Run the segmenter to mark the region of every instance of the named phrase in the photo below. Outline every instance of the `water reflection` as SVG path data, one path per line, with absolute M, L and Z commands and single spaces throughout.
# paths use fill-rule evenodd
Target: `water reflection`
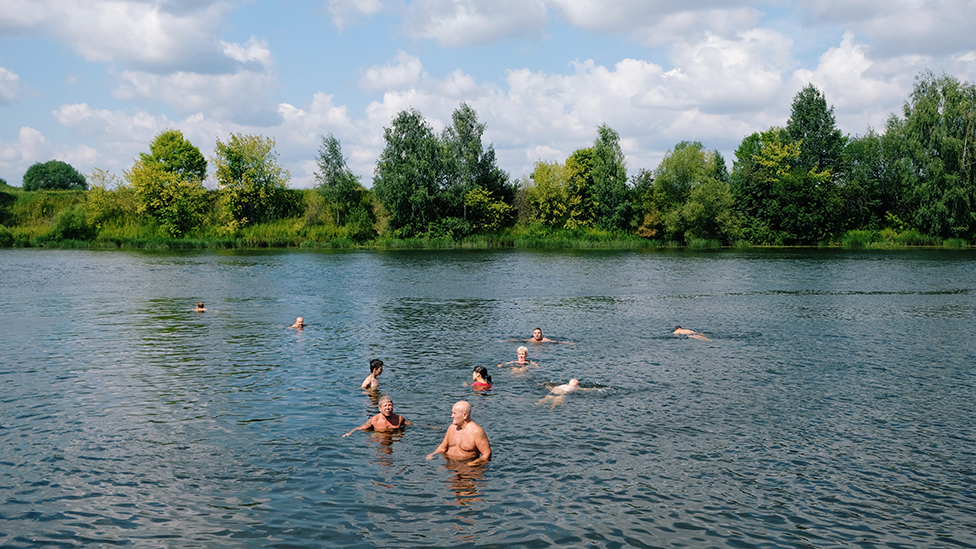
M 715 252 L 318 252 L 118 253 L 0 250 L 0 322 L 6 333 L 0 340 L 0 483 L 8 493 L 0 519 L 0 545 L 5 547 L 130 545 L 137 546 L 684 546 L 976 546 L 971 517 L 976 440 L 971 407 L 976 385 L 974 260 L 968 254 L 799 251 Z M 485 468 L 423 459 L 443 439 L 446 409 L 465 398 L 492 442 L 493 459 Z M 413 424 L 403 432 L 342 435 L 374 414 L 381 390 Z M 537 325 L 550 337 L 576 344 L 529 346 L 532 369 L 499 368 Z M 371 358 L 387 362 L 379 392 L 359 390 Z M 542 399 L 574 376 L 592 391 L 574 392 L 552 407 Z M 475 365 L 491 366 L 491 395 L 471 393 L 471 371 Z M 686 340 L 670 335 L 678 323 L 706 333 L 711 341 Z M 299 313 L 310 322 L 302 331 L 289 327 Z M 190 310 L 200 299 L 208 304 L 206 315 Z

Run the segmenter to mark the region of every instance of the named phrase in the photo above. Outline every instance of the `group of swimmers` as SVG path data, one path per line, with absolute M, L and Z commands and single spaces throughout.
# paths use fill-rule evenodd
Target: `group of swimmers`
M 470 466 L 482 465 L 491 459 L 491 447 L 484 429 L 471 419 L 471 404 L 462 400 L 452 406 L 452 422 L 439 446 L 426 456 L 427 461 L 439 454 L 449 460 L 465 461 Z M 364 423 L 342 436 L 348 436 L 357 431 L 391 432 L 401 429 L 412 423 L 393 411 L 393 400 L 387 395 L 381 395 L 377 402 L 379 412 Z M 538 403 L 551 402 L 553 409 L 568 394 L 582 389 L 578 379 L 574 378 L 565 384 L 556 386 Z M 362 390 L 377 391 L 384 364 L 381 359 L 372 359 L 370 363 L 370 372 L 361 385 Z M 538 366 L 528 358 L 528 349 L 525 345 L 517 347 L 517 360 L 498 364 L 498 367 L 508 367 L 516 371 L 524 371 L 530 366 Z M 476 366 L 472 373 L 472 388 L 479 391 L 488 390 L 492 385 L 491 375 L 485 366 Z M 572 344 L 572 342 L 552 340 L 543 336 L 541 328 L 534 328 L 532 337 L 524 340 L 508 340 L 538 343 L 559 343 Z M 677 326 L 672 333 L 697 339 L 708 340 L 703 334 Z M 292 327 L 300 330 L 307 326 L 302 317 L 298 317 Z M 202 312 L 207 311 L 203 302 L 198 302 L 195 311 Z
M 439 446 L 426 456 L 427 461 L 439 454 L 449 460 L 465 461 L 468 466 L 477 466 L 488 462 L 491 457 L 491 447 L 484 430 L 471 417 L 471 404 L 462 400 L 452 406 L 452 422 Z M 412 423 L 394 412 L 392 399 L 387 395 L 381 395 L 377 401 L 379 412 L 364 423 L 343 435 L 348 436 L 357 431 L 371 431 L 386 432 L 399 430 Z M 378 390 L 378 377 L 382 374 L 384 363 L 379 359 L 372 359 L 370 363 L 370 372 L 361 385 L 361 390 Z M 491 376 L 486 367 L 477 365 L 473 370 L 471 386 L 476 390 L 483 391 L 491 388 Z M 563 396 L 580 388 L 578 379 L 573 378 L 569 383 L 555 387 L 540 403 L 553 398 L 553 406 L 561 400 Z M 536 363 L 528 360 L 528 349 L 521 345 L 517 350 L 517 360 L 501 364 L 497 366 L 515 365 L 511 368 L 520 371 Z M 543 337 L 541 329 L 535 328 L 532 338 L 514 341 L 562 343 Z

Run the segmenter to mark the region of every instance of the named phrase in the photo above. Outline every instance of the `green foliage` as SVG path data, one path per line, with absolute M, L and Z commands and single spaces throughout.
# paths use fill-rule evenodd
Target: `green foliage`
M 27 191 L 46 190 L 87 190 L 87 184 L 84 176 L 68 163 L 57 160 L 52 160 L 45 163 L 36 163 L 30 166 L 23 177 L 23 190 Z
M 605 229 L 621 229 L 627 227 L 630 221 L 632 208 L 627 180 L 625 157 L 619 144 L 619 134 L 614 130 L 605 124 L 598 127 L 598 136 L 593 147 L 592 187 L 590 197 L 593 223 Z
M 513 207 L 501 200 L 495 200 L 489 191 L 481 187 L 475 187 L 466 193 L 464 198 L 469 221 L 473 230 L 477 232 L 484 231 L 496 231 L 511 223 L 513 211 Z
M 438 197 L 442 175 L 443 154 L 440 143 L 418 110 L 413 109 L 399 112 L 390 127 L 384 129 L 385 147 L 376 166 L 373 189 L 377 197 L 389 215 L 389 229 L 407 237 L 422 232 L 438 218 Z
M 0 248 L 8 248 L 12 246 L 14 242 L 14 238 L 12 232 L 4 225 L 0 224 Z
M 289 214 L 294 208 L 295 197 L 286 192 L 286 184 L 290 177 L 289 173 L 279 165 L 274 140 L 263 136 L 232 133 L 226 144 L 217 139 L 213 161 L 217 168 L 216 174 L 220 189 L 226 200 L 229 217 L 225 230 L 232 232 L 241 227 L 282 218 Z
M 482 143 L 482 138 L 486 125 L 478 122 L 476 111 L 464 102 L 452 114 L 452 124 L 444 129 L 441 138 L 443 180 L 441 198 L 440 215 L 447 217 L 459 217 L 470 221 L 465 197 L 472 190 L 480 188 L 508 203 L 513 200 L 515 189 L 508 183 L 509 175 L 497 166 L 494 148 L 490 144 L 486 151 Z
M 89 224 L 87 218 L 87 213 L 84 207 L 79 205 L 75 205 L 60 211 L 54 218 L 52 235 L 55 240 L 61 241 L 65 240 L 88 241 L 93 240 L 97 233 L 97 229 Z
M 348 216 L 352 209 L 360 203 L 364 189 L 355 175 L 349 168 L 341 150 L 341 146 L 337 138 L 330 134 L 323 138 L 319 149 L 317 162 L 319 169 L 315 176 L 318 183 L 317 191 L 331 204 L 335 217 L 335 225 L 342 225 L 342 217 L 346 216 L 348 222 Z
M 941 237 L 972 238 L 976 232 L 976 87 L 947 76 L 936 77 L 929 71 L 918 76 L 909 102 L 904 104 L 904 120 L 894 116 L 889 119 L 886 130 L 889 145 L 885 152 L 903 186 L 907 189 L 906 206 L 897 212 L 909 218 L 912 225 L 923 232 Z
M 741 219 L 743 237 L 753 242 L 775 244 L 814 244 L 828 240 L 838 230 L 843 198 L 831 181 L 831 172 L 812 169 L 806 171 L 795 168 L 801 153 L 800 144 L 791 140 L 787 132 L 780 128 L 772 128 L 764 132 L 747 137 L 736 151 L 737 163 L 730 181 L 736 208 Z
M 170 129 L 157 134 L 150 145 L 150 154 L 140 153 L 140 156 L 144 162 L 158 164 L 164 171 L 176 175 L 180 180 L 195 181 L 202 181 L 206 178 L 207 168 L 207 160 L 197 147 L 184 138 L 180 130 Z
M 527 202 L 532 211 L 532 219 L 552 228 L 576 228 L 581 217 L 581 200 L 579 196 L 573 193 L 569 181 L 566 167 L 557 162 L 537 161 L 530 177 L 532 182 L 527 185 L 526 194 Z
M 139 201 L 138 212 L 146 214 L 155 218 L 168 236 L 177 237 L 183 236 L 201 225 L 204 212 L 208 205 L 207 192 L 199 179 L 182 177 L 180 174 L 166 171 L 165 166 L 144 157 L 136 161 L 132 169 L 126 173 L 126 177 L 134 190 Z M 105 211 L 100 208 L 96 215 L 117 214 L 117 211 Z M 96 200 L 102 203 L 101 189 L 96 194 Z
M 645 174 L 637 181 L 636 192 L 643 196 L 645 214 L 638 234 L 647 237 L 655 236 L 659 228 L 663 229 L 665 237 L 677 240 L 731 240 L 738 230 L 732 211 L 732 195 L 728 183 L 716 176 L 722 177 L 724 170 L 724 160 L 713 151 L 707 151 L 700 142 L 682 141 L 669 151 L 653 174 L 652 183 L 645 181 L 650 176 Z
M 180 131 L 170 129 L 157 134 L 150 145 L 150 154 L 142 153 L 131 169 L 125 174 L 139 201 L 138 212 L 154 217 L 167 235 L 173 237 L 184 236 L 203 224 L 205 211 L 211 204 L 202 182 L 206 175 L 207 163 L 199 149 L 186 140 Z M 92 214 L 99 224 L 121 213 L 121 208 L 115 209 L 104 194 L 106 184 L 99 184 L 100 189 L 96 192 L 97 210 Z M 94 176 L 108 183 L 112 177 L 96 170 Z
M 809 84 L 794 96 L 791 115 L 785 129 L 791 140 L 800 146 L 800 153 L 796 160 L 794 168 L 799 171 L 807 172 L 811 170 L 836 174 L 842 167 L 841 162 L 845 140 L 843 134 L 836 127 L 832 106 L 828 108 L 825 96 L 813 84 Z

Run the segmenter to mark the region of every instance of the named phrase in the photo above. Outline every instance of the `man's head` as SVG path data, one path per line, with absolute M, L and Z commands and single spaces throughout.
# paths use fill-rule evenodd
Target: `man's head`
M 370 361 L 370 373 L 378 375 L 383 372 L 382 371 L 384 364 L 382 360 L 378 359 L 374 359 Z
M 380 411 L 384 416 L 388 416 L 392 413 L 393 409 L 393 403 L 391 398 L 387 395 L 382 395 L 378 400 L 378 407 Z
M 541 328 L 536 327 L 533 331 L 533 339 L 540 341 L 543 339 L 542 331 Z
M 465 401 L 458 401 L 452 408 L 452 416 L 453 424 L 458 427 L 463 427 L 470 419 L 470 411 L 471 407 L 469 403 Z
M 205 308 L 204 304 L 205 303 L 201 301 L 197 303 L 196 308 L 201 309 Z
M 304 324 L 303 317 L 297 317 L 295 324 L 299 326 L 301 326 Z
M 569 385 L 574 387 L 578 387 L 579 386 L 579 382 L 576 378 L 572 378 L 569 382 Z

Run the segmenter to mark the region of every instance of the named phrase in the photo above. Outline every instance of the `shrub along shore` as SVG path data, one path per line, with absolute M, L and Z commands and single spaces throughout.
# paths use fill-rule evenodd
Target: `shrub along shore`
M 484 249 L 510 248 L 529 249 L 636 249 L 671 248 L 707 249 L 730 248 L 747 249 L 755 246 L 744 239 L 728 245 L 714 239 L 692 239 L 686 242 L 642 237 L 628 232 L 588 228 L 571 230 L 548 227 L 540 223 L 520 224 L 492 232 L 454 237 L 448 235 L 408 238 L 355 234 L 347 227 L 330 223 L 331 213 L 315 217 L 304 207 L 288 218 L 252 225 L 227 232 L 216 226 L 204 226 L 180 238 L 170 237 L 152 216 L 122 215 L 96 226 L 89 222 L 88 191 L 25 191 L 11 186 L 0 189 L 0 247 L 71 249 L 156 249 L 164 250 L 213 249 Z M 884 229 L 879 231 L 865 230 L 848 231 L 835 240 L 820 243 L 818 247 L 838 247 L 848 249 L 889 249 L 917 247 L 962 249 L 973 247 L 963 239 L 943 239 L 922 234 L 912 229 L 902 230 Z M 291 190 L 295 203 L 313 203 L 317 190 Z

